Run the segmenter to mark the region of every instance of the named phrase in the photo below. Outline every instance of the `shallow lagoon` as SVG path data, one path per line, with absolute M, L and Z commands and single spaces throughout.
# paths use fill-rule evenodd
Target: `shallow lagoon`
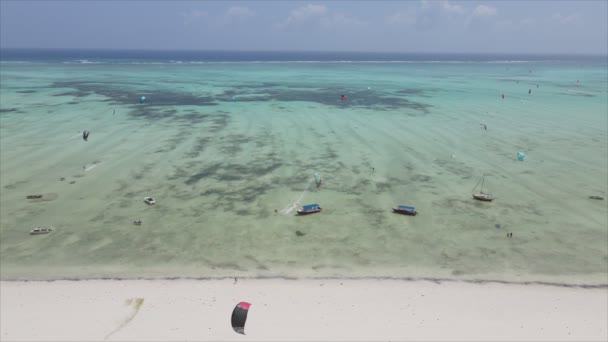
M 608 212 L 606 200 L 589 200 L 589 195 L 608 196 L 608 92 L 606 64 L 598 63 L 548 62 L 495 63 L 181 63 L 1 63 L 0 139 L 1 261 L 3 279 L 134 277 L 308 276 L 483 279 L 577 283 L 608 283 Z M 483 173 L 487 175 L 484 189 L 498 198 L 490 204 L 472 200 L 471 191 Z M 308 203 L 320 203 L 324 212 L 304 217 L 295 217 L 295 208 Z M 421 214 L 415 217 L 392 214 L 390 209 L 397 204 L 414 205 Z M 31 237 L 28 230 L 37 226 L 54 226 L 53 234 Z M 314 187 L 314 171 L 323 175 L 323 187 Z M 143 201 L 144 196 L 155 196 L 157 204 L 149 207 Z M 92 132 L 86 143 L 80 136 L 84 128 Z M 45 194 L 41 200 L 27 200 L 29 194 Z M 526 161 L 517 161 L 517 151 L 525 151 Z

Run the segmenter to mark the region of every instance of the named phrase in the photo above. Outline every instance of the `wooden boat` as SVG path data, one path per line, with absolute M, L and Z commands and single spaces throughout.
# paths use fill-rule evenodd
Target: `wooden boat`
M 30 235 L 48 234 L 49 233 L 52 231 L 52 228 L 38 227 L 36 227 L 30 231 Z
M 392 209 L 394 213 L 397 213 L 406 215 L 410 215 L 414 216 L 418 214 L 416 210 L 415 211 L 415 207 L 411 206 L 401 205 L 396 206 L 398 207 L 393 207 Z
M 486 201 L 490 202 L 494 200 L 494 196 L 492 194 L 483 192 L 483 187 L 485 179 L 485 175 L 483 175 L 481 179 L 473 189 L 472 191 L 474 192 L 478 185 L 481 183 L 480 193 L 473 193 L 472 195 L 474 199 L 482 201 Z
M 151 197 L 145 197 L 144 200 L 144 202 L 150 205 L 152 205 L 156 203 L 155 199 Z
M 302 209 L 303 210 L 297 210 L 297 213 L 300 215 L 306 215 L 320 212 L 323 209 L 317 204 L 310 204 L 308 205 L 304 205 Z

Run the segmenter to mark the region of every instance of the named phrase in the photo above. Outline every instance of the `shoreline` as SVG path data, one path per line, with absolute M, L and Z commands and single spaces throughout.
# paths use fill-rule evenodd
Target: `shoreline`
M 529 286 L 488 283 L 482 284 L 422 281 L 330 279 L 259 279 L 235 278 L 219 280 L 103 280 L 38 282 L 30 281 L 0 281 L 0 334 L 3 340 L 18 341 L 62 340 L 66 341 L 137 340 L 210 340 L 233 341 L 248 339 L 272 341 L 303 340 L 311 341 L 332 340 L 441 340 L 495 341 L 500 340 L 607 340 L 608 331 L 604 323 L 608 318 L 608 292 L 605 288 L 579 289 L 534 284 Z M 245 327 L 245 336 L 234 333 L 230 326 L 230 312 L 240 300 L 252 303 Z
M 42 279 L 0 278 L 0 282 L 59 282 L 63 281 L 74 282 L 99 281 L 216 281 L 236 279 L 247 280 L 312 281 L 319 281 L 323 280 L 334 281 L 338 280 L 351 281 L 389 281 L 412 282 L 430 282 L 438 284 L 447 283 L 455 283 L 476 284 L 480 285 L 489 284 L 495 284 L 519 286 L 543 286 L 569 288 L 594 289 L 608 289 L 608 283 L 597 283 L 593 282 L 585 283 L 577 283 L 535 280 L 514 280 L 496 279 L 464 278 L 460 279 L 456 278 L 426 277 L 401 277 L 379 276 L 304 276 L 301 277 L 295 276 L 270 275 L 266 276 L 249 276 L 228 275 L 224 276 L 172 276 L 148 277 L 144 276 L 140 277 L 120 277 L 104 276 L 87 278 L 69 277 Z

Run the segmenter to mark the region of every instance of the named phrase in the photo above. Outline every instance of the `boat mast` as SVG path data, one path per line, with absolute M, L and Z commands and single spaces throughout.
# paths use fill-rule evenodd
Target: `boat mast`
M 481 185 L 480 193 L 483 193 L 483 186 L 485 178 L 485 175 L 483 175 Z

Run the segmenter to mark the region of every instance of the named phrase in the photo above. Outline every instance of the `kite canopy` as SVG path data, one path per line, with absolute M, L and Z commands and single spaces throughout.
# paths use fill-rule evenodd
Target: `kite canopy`
M 248 311 L 251 304 L 247 302 L 239 302 L 235 307 L 232 313 L 231 322 L 233 330 L 237 333 L 245 335 L 244 330 L 245 324 L 247 317 Z

